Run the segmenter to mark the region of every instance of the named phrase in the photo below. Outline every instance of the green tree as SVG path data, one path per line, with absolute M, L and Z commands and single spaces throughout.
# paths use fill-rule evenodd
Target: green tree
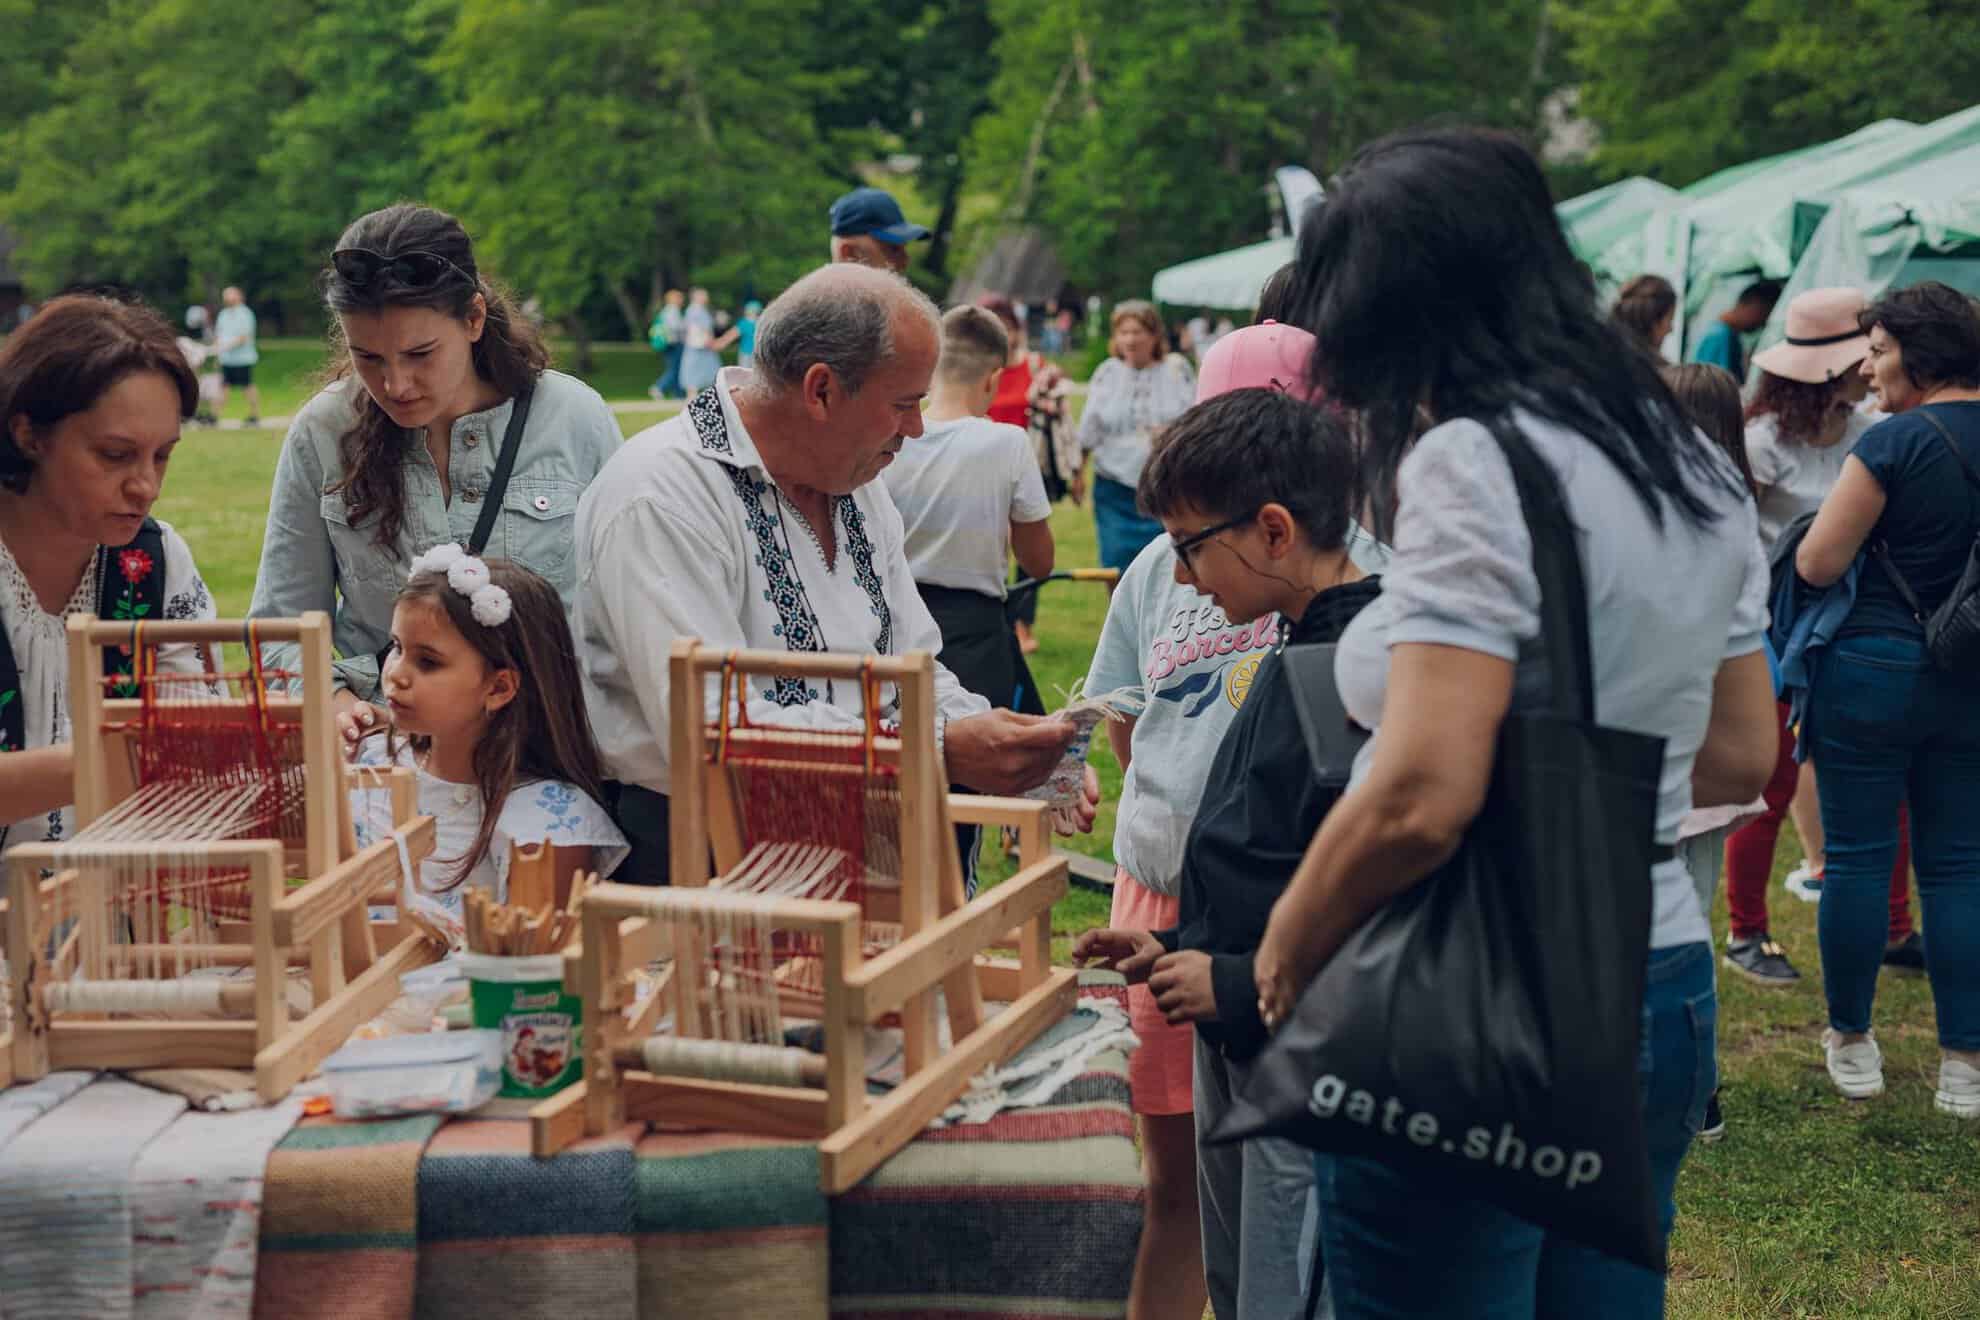
M 343 0 L 320 9 L 300 31 L 294 43 L 299 94 L 271 116 L 269 145 L 258 164 L 274 203 L 271 216 L 281 248 L 294 259 L 298 292 L 303 294 L 341 230 L 359 215 L 402 200 L 421 200 L 428 188 L 419 146 L 419 128 L 440 106 L 441 88 L 426 63 L 452 28 L 460 7 L 456 0 Z
M 1553 76 L 1542 0 L 1430 2 L 1354 7 L 1327 0 L 1253 0 L 1154 8 L 1113 0 L 992 0 L 998 71 L 987 112 L 971 138 L 971 188 L 995 195 L 1001 211 L 974 236 L 980 242 L 1002 225 L 1037 224 L 1053 238 L 1074 282 L 1125 294 L 1146 288 L 1152 272 L 1165 265 L 1264 237 L 1269 216 L 1266 191 L 1273 167 L 1300 162 L 1324 175 L 1368 138 L 1438 114 L 1530 130 Z
M 699 282 L 730 295 L 772 291 L 818 261 L 824 251 L 823 213 L 836 189 L 811 109 L 820 89 L 805 67 L 814 3 L 779 0 L 624 0 L 553 8 L 516 0 L 464 0 L 458 20 L 431 62 L 444 102 L 422 131 L 435 199 L 461 213 L 493 267 L 557 318 L 571 318 L 600 292 L 616 301 L 627 334 L 643 339 L 649 306 L 663 287 Z
M 262 290 L 294 281 L 294 262 L 283 243 L 258 163 L 270 140 L 272 115 L 295 96 L 295 82 L 281 58 L 243 59 L 242 51 L 280 52 L 311 13 L 306 0 L 113 0 L 75 31 L 44 101 L 8 137 L 12 166 L 0 213 L 23 241 L 18 258 L 32 285 L 44 291 L 86 279 L 123 282 L 165 300 L 191 293 L 213 298 L 228 281 Z
M 1980 74 L 1980 27 L 1966 7 L 1934 0 L 1857 0 L 1818 5 L 1809 0 L 1749 0 L 1729 6 L 1697 5 L 1678 0 L 1577 0 L 1561 14 L 1561 25 L 1581 88 L 1580 109 L 1599 129 L 1596 167 L 1606 178 L 1642 173 L 1678 187 L 1732 164 L 1829 140 L 1886 116 L 1924 121 L 1970 105 Z

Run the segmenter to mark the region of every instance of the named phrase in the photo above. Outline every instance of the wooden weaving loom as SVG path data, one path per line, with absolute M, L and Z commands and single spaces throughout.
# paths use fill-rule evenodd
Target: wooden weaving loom
M 6 856 L 11 1070 L 23 1082 L 63 1068 L 252 1067 L 263 1102 L 279 1099 L 397 995 L 400 974 L 434 960 L 441 951 L 421 938 L 402 939 L 381 954 L 366 904 L 396 890 L 401 876 L 433 850 L 431 818 L 406 819 L 413 794 L 404 774 L 392 782 L 398 825 L 391 836 L 358 851 L 331 712 L 330 621 L 313 612 L 298 620 L 105 622 L 83 614 L 68 620 L 77 835 L 68 841 L 17 846 Z M 160 673 L 159 646 L 197 643 L 209 657 L 227 642 L 247 644 L 245 672 Z M 260 645 L 299 643 L 300 674 L 264 669 Z M 297 1021 L 285 997 L 292 963 L 307 975 L 314 1007 Z M 130 647 L 132 675 L 105 675 L 105 646 Z M 301 697 L 270 690 L 300 676 Z
M 566 954 L 566 988 L 584 999 L 584 1081 L 533 1110 L 533 1149 L 542 1156 L 635 1119 L 818 1140 L 824 1192 L 845 1192 L 916 1135 L 986 1067 L 1005 1060 L 1073 1007 L 1077 973 L 1050 968 L 1050 908 L 1067 890 L 1066 862 L 1050 855 L 1044 803 L 948 794 L 935 749 L 934 658 L 717 651 L 683 639 L 670 655 L 671 888 L 600 884 L 584 895 L 579 944 Z M 791 683 L 857 683 L 868 717 L 862 730 L 826 732 L 750 724 L 744 695 Z M 953 822 L 1011 826 L 1020 833 L 1020 871 L 966 904 Z M 884 1096 L 867 1094 L 866 1028 L 897 1017 L 903 1033 L 904 1081 Z M 784 1015 L 817 1022 L 823 1054 L 785 1043 Z M 879 727 L 883 684 L 898 690 L 898 732 Z M 1021 956 L 1016 964 L 978 956 L 1014 933 Z M 654 989 L 641 1000 L 636 978 L 655 959 L 667 960 Z M 717 720 L 708 722 L 705 685 L 713 677 L 722 687 Z M 984 999 L 1008 1000 L 1008 1007 L 986 1018 Z M 673 1033 L 653 1034 L 670 1008 Z

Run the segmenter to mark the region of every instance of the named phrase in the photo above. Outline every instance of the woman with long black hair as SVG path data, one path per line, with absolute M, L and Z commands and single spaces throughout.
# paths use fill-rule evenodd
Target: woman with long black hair
M 338 722 L 348 743 L 379 723 L 379 666 L 390 644 L 391 609 L 415 556 L 450 541 L 519 563 L 550 581 L 569 605 L 574 585 L 573 522 L 579 495 L 622 441 L 617 422 L 595 390 L 548 367 L 547 346 L 505 291 L 479 270 L 468 234 L 456 218 L 428 206 L 400 204 L 361 216 L 340 237 L 321 280 L 332 323 L 335 379 L 306 404 L 293 421 L 278 465 L 250 615 L 283 617 L 314 609 L 333 612 Z M 271 662 L 281 664 L 290 648 L 268 647 Z
M 1656 362 L 1601 316 L 1559 228 L 1538 162 L 1509 135 L 1441 128 L 1389 137 L 1361 151 L 1302 230 L 1292 316 L 1316 335 L 1313 374 L 1364 426 L 1363 471 L 1378 536 L 1395 547 L 1382 598 L 1359 615 L 1342 639 L 1335 673 L 1348 713 L 1377 734 L 1276 907 L 1255 965 L 1263 1015 L 1283 1021 L 1307 982 L 1370 914 L 1423 880 L 1452 854 L 1483 806 L 1502 722 L 1547 693 L 1531 539 L 1500 436 L 1516 432 L 1554 473 L 1577 535 L 1587 588 L 1596 711 L 1601 722 L 1666 739 L 1652 876 L 1589 876 L 1589 882 L 1653 887 L 1641 1057 L 1644 1118 L 1665 1232 L 1674 1218 L 1673 1184 L 1713 1089 L 1715 1004 L 1709 928 L 1673 842 L 1690 807 L 1751 801 L 1773 767 L 1774 709 L 1762 645 L 1767 577 L 1750 496 L 1734 466 L 1693 429 L 1658 376 Z M 1663 1276 L 1551 1236 L 1447 1181 L 1366 1158 L 1317 1157 L 1324 1268 L 1339 1316 L 1654 1316 L 1662 1313 Z

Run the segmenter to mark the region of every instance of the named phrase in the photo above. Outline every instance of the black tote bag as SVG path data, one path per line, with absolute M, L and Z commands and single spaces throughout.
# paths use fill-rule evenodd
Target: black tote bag
M 1578 550 L 1558 482 L 1521 435 L 1497 426 L 1532 537 L 1551 690 L 1546 707 L 1514 709 L 1501 727 L 1487 800 L 1451 862 L 1371 917 L 1320 971 L 1251 1070 L 1252 1077 L 1210 1140 L 1276 1135 L 1321 1151 L 1367 1157 L 1441 1179 L 1553 1232 L 1660 1272 L 1666 1265 L 1642 1123 L 1638 1052 L 1652 901 L 1653 843 L 1664 739 L 1596 725 L 1585 591 Z

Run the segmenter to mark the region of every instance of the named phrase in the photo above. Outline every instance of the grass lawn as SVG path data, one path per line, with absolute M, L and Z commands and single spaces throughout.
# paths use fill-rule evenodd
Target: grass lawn
M 1669 1314 L 1684 1319 L 1881 1316 L 1939 1320 L 1980 1316 L 1980 1127 L 1941 1116 L 1930 1107 L 1938 1060 L 1930 996 L 1924 980 L 1886 974 L 1879 990 L 1878 1033 L 1886 1054 L 1887 1095 L 1859 1105 L 1841 1100 L 1826 1079 L 1818 1038 L 1825 1019 L 1813 907 L 1789 896 L 1777 882 L 1799 854 L 1790 830 L 1784 833 L 1770 896 L 1773 930 L 1805 976 L 1794 990 L 1763 990 L 1721 969 L 1719 1044 L 1728 1135 L 1722 1143 L 1694 1148 L 1679 1186 Z M 238 615 L 246 609 L 259 552 L 269 486 L 282 433 L 265 430 L 188 431 L 157 512 L 185 533 L 224 615 Z M 1053 705 L 1059 689 L 1083 676 L 1106 609 L 1104 588 L 1065 582 L 1044 589 L 1033 672 Z M 1108 858 L 1121 774 L 1102 736 L 1092 752 L 1104 791 L 1098 829 L 1066 846 Z M 1062 505 L 1053 515 L 1061 566 L 1091 565 L 1097 559 L 1090 512 Z M 1060 959 L 1071 934 L 1106 921 L 1106 898 L 1077 889 L 1054 912 Z M 620 415 L 628 435 L 664 414 L 645 410 Z M 628 353 L 614 357 L 629 379 L 652 363 Z M 1002 862 L 986 853 L 986 876 L 1001 875 Z M 1723 940 L 1723 901 L 1713 919 Z

